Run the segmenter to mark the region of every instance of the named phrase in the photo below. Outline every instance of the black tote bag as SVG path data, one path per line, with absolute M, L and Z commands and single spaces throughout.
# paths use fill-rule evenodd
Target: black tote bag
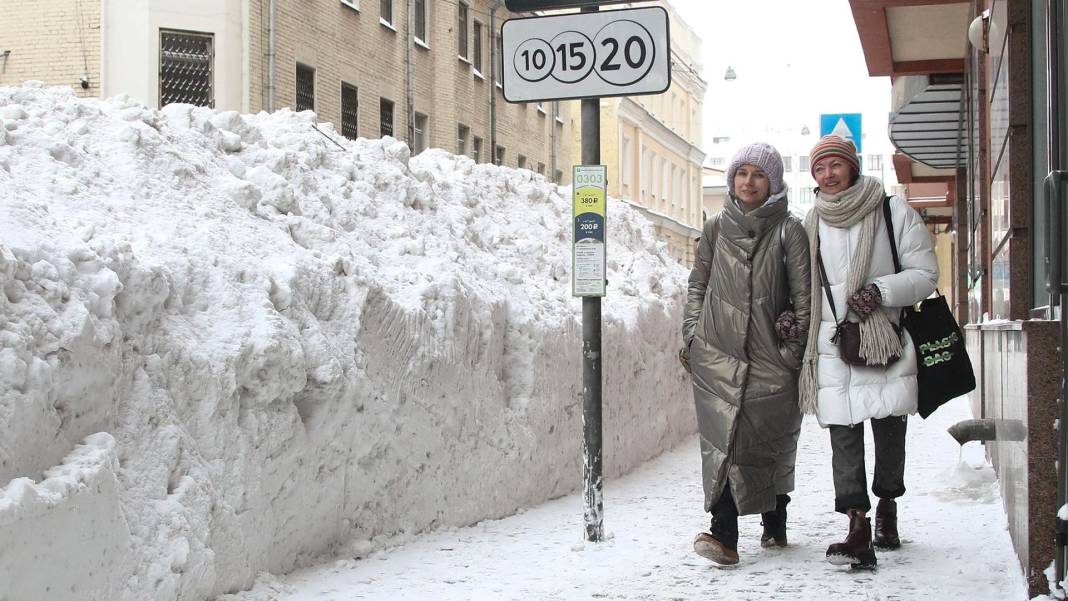
M 918 307 L 910 306 L 902 309 L 902 323 L 912 339 L 917 356 L 918 411 L 922 418 L 926 418 L 943 404 L 975 389 L 976 382 L 972 365 L 967 353 L 963 334 L 951 312 L 944 296 L 939 292 L 936 297 L 923 300 Z M 884 201 L 884 217 L 896 271 L 901 271 L 892 225 L 889 198 Z

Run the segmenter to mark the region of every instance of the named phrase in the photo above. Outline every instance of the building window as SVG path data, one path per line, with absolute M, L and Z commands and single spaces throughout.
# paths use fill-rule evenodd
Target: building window
M 299 112 L 306 110 L 314 110 L 314 68 L 298 63 L 296 64 L 296 95 L 295 110 Z
M 427 148 L 427 131 L 428 119 L 426 115 L 419 113 L 415 113 L 414 120 L 414 154 L 418 154 Z
M 525 169 L 527 166 L 527 158 L 523 155 L 517 155 L 517 167 L 520 169 Z
M 563 172 L 558 169 L 554 171 L 553 178 L 554 183 L 560 184 L 563 180 Z
M 344 137 L 355 140 L 358 136 L 357 132 L 358 120 L 358 88 L 342 81 L 341 88 L 341 132 Z
M 473 46 L 471 59 L 473 68 L 481 75 L 482 65 L 482 46 L 481 42 L 482 34 L 482 25 L 479 21 L 475 20 L 473 22 L 473 29 L 472 42 Z
M 493 67 L 494 71 L 494 80 L 498 86 L 502 86 L 503 74 L 503 45 L 502 36 L 494 35 L 496 50 Z
M 499 166 L 504 165 L 506 151 L 505 147 L 498 145 L 495 150 L 495 164 Z
M 468 21 L 469 9 L 467 4 L 460 2 L 458 5 L 458 56 L 465 59 L 468 59 Z
M 458 123 L 457 134 L 457 155 L 466 155 L 468 146 L 467 143 L 470 131 L 469 127 Z
M 213 88 L 213 36 L 208 34 L 160 30 L 160 107 L 173 103 L 185 103 L 208 107 L 214 107 Z
M 427 11 L 426 0 L 414 0 L 414 33 L 416 40 L 426 46 L 427 34 L 426 36 Z
M 620 160 L 620 175 L 621 183 L 629 188 L 631 184 L 630 180 L 631 150 L 631 140 L 626 136 L 622 136 L 622 145 Z
M 380 0 L 380 21 L 385 24 L 392 27 L 393 21 L 393 4 L 392 0 Z
M 868 169 L 873 171 L 877 170 L 881 170 L 883 164 L 881 155 L 873 155 L 875 154 L 867 156 Z
M 540 175 L 544 176 L 545 172 L 545 164 L 542 162 L 538 162 L 537 167 L 537 173 Z
M 810 170 L 810 157 L 807 155 L 801 155 L 799 163 L 799 170 L 802 172 L 806 172 Z
M 713 144 L 717 144 L 726 143 L 730 141 L 730 138 L 726 136 L 721 136 L 723 137 L 713 137 Z
M 792 171 L 793 167 L 792 166 L 792 156 L 786 156 L 781 158 L 783 158 L 783 162 L 784 172 L 788 173 Z
M 359 9 L 359 0 L 340 0 L 341 4 L 348 6 L 358 11 Z
M 481 161 L 482 151 L 482 145 L 483 141 L 480 137 L 474 136 L 472 142 L 472 158 L 476 164 Z
M 710 162 L 712 167 L 721 167 L 725 165 L 725 158 L 721 157 L 713 157 Z
M 393 136 L 394 130 L 394 103 L 388 99 L 380 98 L 380 136 Z

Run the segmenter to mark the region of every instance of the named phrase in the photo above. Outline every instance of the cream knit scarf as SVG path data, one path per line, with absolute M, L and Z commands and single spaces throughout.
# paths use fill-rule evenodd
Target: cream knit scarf
M 846 294 L 851 294 L 865 285 L 881 208 L 885 195 L 881 182 L 875 178 L 862 175 L 853 186 L 838 194 L 818 193 L 814 208 L 806 217 L 805 224 L 811 251 L 811 279 L 810 286 L 812 299 L 807 340 L 799 381 L 800 407 L 803 413 L 815 413 L 817 407 L 818 385 L 818 357 L 817 340 L 821 321 L 823 292 L 817 260 L 819 245 L 819 224 L 822 220 L 832 227 L 847 228 L 861 222 L 860 236 L 854 252 L 846 279 Z M 860 323 L 861 346 L 860 355 L 879 364 L 901 353 L 901 342 L 886 313 L 877 310 Z

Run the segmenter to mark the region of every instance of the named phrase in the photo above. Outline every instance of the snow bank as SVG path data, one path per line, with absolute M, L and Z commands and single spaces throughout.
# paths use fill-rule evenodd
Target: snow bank
M 248 587 L 258 571 L 283 572 L 328 553 L 363 554 L 399 536 L 501 516 L 577 488 L 581 478 L 581 309 L 569 293 L 569 193 L 530 172 L 487 165 L 433 150 L 411 158 L 405 144 L 390 139 L 346 141 L 325 124 L 316 132 L 312 113 L 241 114 L 176 105 L 153 111 L 122 96 L 103 101 L 78 99 L 68 90 L 29 85 L 0 91 L 0 398 L 0 600 L 199 600 Z M 694 429 L 688 381 L 675 359 L 686 273 L 653 238 L 651 226 L 630 207 L 609 203 L 609 294 L 604 303 L 605 468 L 613 477 L 672 446 Z

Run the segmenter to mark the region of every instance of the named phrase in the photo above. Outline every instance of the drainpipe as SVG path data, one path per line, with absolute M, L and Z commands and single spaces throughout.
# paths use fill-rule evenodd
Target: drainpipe
M 414 26 L 413 22 L 414 16 L 414 0 L 407 0 L 406 4 L 407 14 L 405 21 L 406 30 L 405 35 L 406 42 L 405 51 L 406 70 L 405 77 L 405 88 L 407 121 L 407 144 L 411 150 L 414 144 L 414 107 L 413 88 L 414 66 L 412 60 L 412 48 L 414 44 L 414 38 L 413 34 Z
M 489 68 L 490 72 L 490 142 L 491 162 L 495 162 L 497 156 L 496 131 L 497 127 L 496 122 L 496 69 L 497 37 L 499 34 L 496 30 L 496 20 L 495 16 L 497 11 L 503 4 L 503 0 L 495 0 L 494 5 L 491 9 L 489 22 L 490 60 Z
M 268 0 L 268 29 L 267 52 L 267 91 L 266 108 L 267 112 L 274 112 L 275 106 L 276 85 L 275 80 L 276 69 L 275 62 L 276 49 L 275 40 L 275 31 L 276 27 L 275 20 L 276 0 Z

